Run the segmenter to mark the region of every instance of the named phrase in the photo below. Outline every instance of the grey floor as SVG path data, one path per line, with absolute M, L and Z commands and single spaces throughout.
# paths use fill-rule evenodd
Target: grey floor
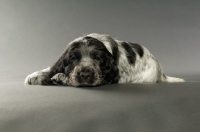
M 131 131 L 142 132 L 146 131 L 151 132 L 167 132 L 171 131 L 180 132 L 198 132 L 200 128 L 199 124 L 200 120 L 200 76 L 182 76 L 188 81 L 184 83 L 172 83 L 144 84 L 118 84 L 89 88 L 81 88 L 58 86 L 24 86 L 22 82 L 24 78 L 12 78 L 12 80 L 4 78 L 0 85 L 0 131 L 5 132 L 64 132 L 68 131 L 73 132 L 100 132 L 104 131 L 111 132 L 129 132 Z

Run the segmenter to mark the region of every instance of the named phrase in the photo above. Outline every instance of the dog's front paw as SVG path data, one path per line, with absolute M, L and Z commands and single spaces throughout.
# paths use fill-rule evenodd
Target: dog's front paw
M 27 76 L 24 82 L 25 85 L 46 85 L 51 84 L 51 79 L 46 77 L 46 76 L 37 72 L 35 72 Z
M 53 84 L 58 85 L 66 85 L 67 84 L 67 80 L 68 80 L 65 74 L 63 73 L 58 73 L 54 75 L 51 79 L 51 82 L 52 80 Z

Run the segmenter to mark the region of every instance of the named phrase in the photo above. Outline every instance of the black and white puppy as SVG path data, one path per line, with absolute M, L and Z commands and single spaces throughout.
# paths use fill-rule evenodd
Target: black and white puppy
M 66 49 L 62 55 L 53 66 L 47 68 L 43 70 L 34 72 L 26 77 L 25 82 L 26 85 L 58 85 L 81 86 L 95 86 L 111 84 L 116 83 L 144 83 L 167 82 L 184 82 L 183 79 L 171 77 L 164 75 L 160 64 L 150 52 L 144 47 L 138 44 L 134 43 L 120 41 L 111 37 L 111 36 L 103 34 L 92 33 L 86 36 L 80 37 L 76 39 L 68 44 Z

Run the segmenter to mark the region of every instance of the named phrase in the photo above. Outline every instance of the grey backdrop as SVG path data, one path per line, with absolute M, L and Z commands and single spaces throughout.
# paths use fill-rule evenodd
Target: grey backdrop
M 34 71 L 42 69 L 54 63 L 62 53 L 69 42 L 76 38 L 85 34 L 96 32 L 97 33 L 105 33 L 121 40 L 135 42 L 146 46 L 161 63 L 167 75 L 190 74 L 200 74 L 199 66 L 200 48 L 200 18 L 199 14 L 200 10 L 200 1 L 196 0 L 112 0 L 108 1 L 100 0 L 88 0 L 86 1 L 78 0 L 0 0 L 0 61 L 1 65 L 0 72 L 2 76 L 19 77 L 24 77 Z
M 100 0 L 93 1 L 73 0 L 0 0 L 0 132 L 89 132 L 185 132 L 200 132 L 200 126 L 199 124 L 200 120 L 200 72 L 199 68 L 200 52 L 200 1 L 196 0 L 133 0 L 127 1 L 123 0 L 119 1 L 115 0 L 106 1 Z M 57 86 L 24 86 L 22 82 L 27 75 L 37 70 L 39 70 L 53 64 L 63 52 L 67 44 L 72 40 L 84 34 L 93 33 L 91 32 L 104 33 L 125 41 L 137 42 L 147 47 L 162 64 L 166 75 L 182 77 L 188 82 L 184 83 L 127 84 L 119 84 L 90 88 L 80 88 Z

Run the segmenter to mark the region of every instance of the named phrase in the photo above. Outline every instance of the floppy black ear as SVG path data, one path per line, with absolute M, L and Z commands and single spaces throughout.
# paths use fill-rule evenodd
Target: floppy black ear
M 53 63 L 55 64 L 51 67 L 51 69 L 48 75 L 49 77 L 53 77 L 55 74 L 60 73 L 64 73 L 64 69 L 66 61 L 65 58 L 66 54 L 64 54 L 55 62 L 57 63 Z
M 119 70 L 116 63 L 115 62 L 114 58 L 111 56 L 106 56 L 107 59 L 106 66 L 102 69 L 103 73 L 102 73 L 104 77 L 105 78 L 103 78 L 107 85 L 108 84 L 118 83 L 120 77 L 119 74 Z
M 44 85 L 53 84 L 51 80 L 51 79 L 55 74 L 60 73 L 64 73 L 64 69 L 66 64 L 66 57 L 67 49 L 61 56 L 54 64 L 55 65 L 51 66 L 50 71 L 45 73 L 45 75 L 43 75 L 43 77 L 41 81 L 42 84 Z

